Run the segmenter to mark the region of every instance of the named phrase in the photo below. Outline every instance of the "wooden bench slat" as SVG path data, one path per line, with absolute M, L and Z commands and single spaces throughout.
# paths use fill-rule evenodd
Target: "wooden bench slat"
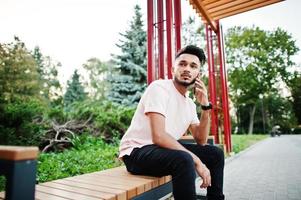
M 82 176 L 80 177 L 75 178 L 77 179 L 67 178 L 67 179 L 72 182 L 79 182 L 88 184 L 97 185 L 104 187 L 107 189 L 116 190 L 116 189 L 120 189 L 125 191 L 127 196 L 127 199 L 137 196 L 137 187 L 124 183 L 119 182 L 113 185 L 108 186 L 108 184 L 106 180 L 92 178 L 87 176 Z
M 128 179 L 134 179 L 141 178 L 150 180 L 154 181 L 152 183 L 152 187 L 156 187 L 159 185 L 161 185 L 170 181 L 171 180 L 171 176 L 170 175 L 168 179 L 167 177 L 169 176 L 163 177 L 159 177 L 161 178 L 148 176 L 137 175 L 133 175 L 128 172 L 127 172 L 125 167 L 118 167 L 109 170 L 101 171 L 92 173 L 92 174 L 103 175 L 107 175 L 120 177 L 123 176 L 127 178 Z
M 66 198 L 65 198 L 57 196 L 51 194 L 43 193 L 45 192 L 36 191 L 35 194 L 35 200 L 71 200 Z
M 36 188 L 37 191 L 40 191 L 46 193 L 55 195 L 60 197 L 64 197 L 69 199 L 72 200 L 99 200 L 99 198 L 91 197 L 92 196 L 87 196 L 80 194 L 72 192 L 69 192 L 64 190 L 52 188 L 40 185 L 37 185 Z
M 0 199 L 4 199 L 5 195 L 5 192 L 0 192 Z
M 68 185 L 70 185 L 84 188 L 96 190 L 102 192 L 104 192 L 114 194 L 116 195 L 118 200 L 125 200 L 127 195 L 125 189 L 115 188 L 109 188 L 104 185 L 100 185 L 92 181 L 83 181 L 79 180 L 73 181 L 65 179 L 59 179 L 61 180 L 56 180 L 53 182 Z
M 98 176 L 105 180 L 111 180 L 111 185 L 115 185 L 116 183 L 116 179 L 119 180 L 124 180 L 125 182 L 129 181 L 130 180 L 136 185 L 140 185 L 144 187 L 144 191 L 147 191 L 154 187 L 156 185 L 158 185 L 158 180 L 154 179 L 147 179 L 143 177 L 133 176 L 135 175 L 128 176 L 130 175 L 124 175 L 120 174 L 119 176 L 117 175 L 106 175 L 94 174 L 89 176 L 92 176 L 90 177 Z M 120 183 L 123 183 L 119 181 L 117 181 Z M 128 183 L 124 183 L 126 184 Z
M 127 171 L 125 167 L 126 166 L 120 166 L 122 167 L 117 167 L 112 169 L 96 172 L 93 173 L 100 174 L 107 174 L 120 176 L 121 175 L 128 175 L 132 177 L 130 178 L 135 177 L 139 177 L 147 179 L 156 180 L 158 180 L 159 178 L 160 182 L 161 182 L 167 183 L 168 182 L 171 180 L 171 176 L 157 177 L 148 176 L 138 175 L 133 175 L 128 172 Z
M 78 193 L 81 194 L 98 198 L 112 200 L 117 200 L 116 195 L 108 193 L 102 192 L 96 190 L 86 189 L 88 188 L 77 187 L 73 185 L 72 186 L 63 184 L 61 184 L 53 182 L 46 182 L 48 183 L 40 184 L 40 185 L 48 187 L 50 187 L 67 191 L 72 192 Z
M 27 160 L 36 159 L 38 155 L 39 149 L 38 151 L 38 147 L 29 147 L 11 146 L 4 146 L 0 145 L 0 159 L 9 160 Z

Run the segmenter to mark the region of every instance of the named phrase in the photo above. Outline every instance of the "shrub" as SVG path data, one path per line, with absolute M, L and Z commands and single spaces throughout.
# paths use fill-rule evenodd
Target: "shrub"
M 43 182 L 86 173 L 102 170 L 122 165 L 121 162 L 117 158 L 118 148 L 118 144 L 109 144 L 105 143 L 102 139 L 93 137 L 89 135 L 78 136 L 73 148 L 66 150 L 62 153 L 44 153 L 40 154 L 38 161 L 38 182 Z
M 301 134 L 301 127 L 297 127 L 293 129 L 292 133 L 295 134 Z
M 0 110 L 0 144 L 17 145 L 39 145 L 41 138 L 43 135 L 43 130 L 45 129 L 45 125 L 42 123 L 43 119 L 43 114 L 45 110 L 45 106 L 40 100 L 36 99 L 29 99 L 25 101 L 20 99 L 13 102 L 1 105 Z
M 123 163 L 117 159 L 118 147 L 118 143 L 109 144 L 105 143 L 102 139 L 93 137 L 85 134 L 77 137 L 76 141 L 74 141 L 74 147 L 61 153 L 41 153 L 38 158 L 38 168 L 37 179 L 38 183 L 40 183 L 57 179 L 93 172 L 115 167 L 119 166 Z M 4 190 L 4 177 L 0 177 L 0 191 Z
M 105 102 L 93 101 L 95 102 L 89 101 L 84 101 L 86 102 L 81 102 L 73 104 L 73 108 L 69 114 L 68 112 L 69 118 L 83 121 L 85 119 L 92 118 L 91 122 L 92 126 L 90 127 L 94 130 L 89 130 L 92 134 L 103 137 L 104 139 L 112 141 L 116 137 L 120 138 L 125 132 L 130 124 L 132 117 L 134 113 L 135 109 L 133 108 L 126 107 L 109 102 L 103 101 Z

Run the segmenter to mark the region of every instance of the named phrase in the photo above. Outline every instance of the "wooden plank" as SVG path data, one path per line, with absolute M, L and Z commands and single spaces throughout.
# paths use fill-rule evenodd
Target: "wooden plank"
M 132 184 L 138 187 L 146 185 L 151 185 L 153 181 L 157 179 L 160 180 L 158 178 L 154 179 L 149 179 L 141 177 L 134 177 L 134 175 L 131 175 L 131 176 L 119 174 L 120 175 L 114 174 L 93 174 L 86 177 L 91 177 L 107 181 L 109 183 L 115 184 L 116 182 L 123 183 L 123 182 L 127 184 Z
M 256 4 L 249 5 L 248 7 L 238 8 L 236 7 L 213 13 L 212 14 L 212 18 L 215 20 L 220 19 L 231 16 L 245 12 L 255 9 L 259 8 L 282 1 L 283 0 L 270 0 L 266 1 Z M 256 1 L 254 0 L 253 4 Z
M 4 192 L 0 192 L 0 199 L 4 199 L 5 197 L 5 192 L 3 191 Z
M 194 0 L 193 0 L 193 4 L 196 6 L 197 10 L 201 13 L 205 20 L 216 33 L 217 31 L 217 26 L 215 22 L 216 21 L 213 21 L 212 17 L 205 7 L 205 6 L 202 1 Z
M 51 194 L 57 196 L 66 198 L 72 200 L 99 200 L 99 198 L 97 198 L 80 194 L 72 192 L 69 192 L 64 190 L 52 188 L 40 185 L 37 185 L 36 188 L 37 191 L 42 192 L 49 194 Z
M 121 171 L 117 173 L 106 173 L 108 174 L 100 173 L 94 173 L 93 175 L 97 176 L 101 176 L 105 177 L 109 176 L 110 177 L 117 177 L 128 180 L 135 180 L 139 181 L 145 185 L 148 184 L 152 185 L 152 182 L 154 182 L 160 178 L 155 177 L 145 176 L 134 175 L 127 173 L 129 172 L 123 171 Z
M 71 200 L 66 198 L 65 198 L 58 196 L 50 194 L 44 193 L 45 192 L 36 191 L 35 194 L 35 200 Z
M 78 180 L 73 180 L 59 179 L 61 180 L 56 180 L 53 182 L 61 184 L 74 186 L 89 189 L 96 190 L 101 192 L 110 193 L 116 195 L 117 199 L 118 200 L 125 200 L 127 196 L 127 192 L 125 188 L 124 190 L 124 187 L 120 187 L 116 186 L 115 188 L 109 188 L 104 184 L 100 184 L 94 181 L 89 181 L 77 179 Z
M 248 7 L 248 2 L 252 2 L 255 0 L 237 0 L 233 1 L 230 1 L 224 4 L 220 4 L 219 6 L 214 6 L 210 8 L 207 8 L 208 10 L 211 14 L 219 11 L 224 11 L 228 9 L 234 9 L 235 11 L 235 7 L 239 8 L 243 8 Z M 256 0 L 262 2 L 266 0 Z
M 0 145 L 0 159 L 9 160 L 25 160 L 36 159 L 38 155 L 38 147 L 30 147 L 12 146 L 4 146 Z
M 116 173 L 117 169 L 114 173 L 100 173 L 96 172 L 95 175 L 104 180 L 107 182 L 111 182 L 112 185 L 116 184 L 116 182 L 126 182 L 126 186 L 133 183 L 137 188 L 137 195 L 141 194 L 153 188 L 155 188 L 165 183 L 168 178 L 166 179 L 164 175 L 164 177 L 153 177 L 149 176 L 133 175 L 124 170 L 118 171 L 118 173 Z M 91 177 L 95 178 L 95 177 L 91 175 Z M 165 176 L 167 177 L 169 177 L 170 176 Z
M 118 177 L 122 176 L 126 176 L 126 178 L 132 179 L 138 178 L 142 178 L 152 180 L 153 182 L 157 182 L 156 187 L 157 185 L 158 187 L 159 183 L 166 183 L 166 181 L 162 181 L 166 179 L 163 177 L 156 177 L 141 175 L 133 175 L 128 172 L 127 171 L 125 167 L 118 167 L 113 169 L 102 171 L 91 173 L 94 174 L 109 174 L 113 176 L 118 176 Z
M 95 190 L 93 190 L 85 188 L 79 187 L 72 185 L 73 186 L 69 185 L 52 182 L 47 182 L 39 185 L 44 186 L 59 189 L 63 190 L 77 193 L 85 195 L 99 198 L 103 199 L 112 200 L 117 200 L 116 195 L 114 194 L 107 193 Z
M 205 4 L 207 3 L 204 3 L 204 4 L 206 8 L 207 9 L 209 10 L 211 8 L 215 8 L 220 6 L 225 5 L 231 2 L 237 2 L 237 0 L 220 0 L 218 1 Z
M 122 184 L 126 186 L 131 186 L 135 188 L 136 188 L 137 195 L 145 192 L 145 188 L 150 188 L 152 185 L 152 180 L 145 179 L 139 178 L 133 178 L 118 176 L 114 176 L 107 174 L 108 175 L 104 174 L 100 175 L 94 174 L 95 175 L 90 175 L 86 177 L 90 177 L 93 179 L 97 179 L 98 181 L 102 181 L 108 185 L 108 187 L 115 187 L 113 186 L 117 183 Z
M 75 182 L 75 181 L 79 182 L 84 182 L 90 184 L 96 184 L 102 186 L 107 188 L 105 189 L 109 189 L 113 190 L 117 189 L 121 189 L 126 191 L 127 197 L 129 199 L 135 196 L 137 196 L 137 186 L 129 183 L 129 182 L 120 181 L 120 180 L 114 182 L 114 184 L 112 184 L 108 185 L 108 180 L 104 180 L 101 178 L 85 176 L 81 176 L 83 177 L 78 177 L 75 179 L 67 178 L 69 182 L 70 181 Z M 139 188 L 139 191 L 143 190 L 141 189 L 143 188 Z

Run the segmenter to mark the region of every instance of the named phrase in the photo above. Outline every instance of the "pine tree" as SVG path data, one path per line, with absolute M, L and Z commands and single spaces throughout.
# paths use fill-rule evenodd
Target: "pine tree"
M 67 88 L 66 92 L 64 96 L 64 104 L 66 108 L 74 102 L 77 102 L 85 100 L 87 95 L 84 90 L 84 88 L 82 85 L 82 84 L 79 79 L 80 79 L 80 77 L 76 70 L 75 70 L 72 77 L 71 82 L 70 79 L 67 83 Z
M 141 95 L 144 90 L 146 86 L 147 75 L 146 70 L 146 32 L 143 28 L 143 23 L 142 18 L 141 9 L 137 4 L 134 8 L 135 14 L 128 30 L 124 34 L 120 33 L 120 34 L 124 39 L 119 41 L 121 43 L 116 45 L 121 49 L 121 55 L 115 55 L 113 60 L 115 64 L 114 70 L 112 74 L 108 79 L 111 83 L 111 87 L 108 96 L 109 100 L 121 104 L 128 106 L 135 106 L 141 98 Z

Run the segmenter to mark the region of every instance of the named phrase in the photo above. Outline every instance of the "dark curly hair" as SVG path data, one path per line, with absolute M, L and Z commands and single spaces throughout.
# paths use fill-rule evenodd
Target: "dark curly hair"
M 204 53 L 203 49 L 200 48 L 196 46 L 192 45 L 189 45 L 185 47 L 181 49 L 180 49 L 176 55 L 176 57 L 177 59 L 180 55 L 185 54 L 191 54 L 197 56 L 199 60 L 201 65 L 203 65 L 206 61 L 206 57 Z

